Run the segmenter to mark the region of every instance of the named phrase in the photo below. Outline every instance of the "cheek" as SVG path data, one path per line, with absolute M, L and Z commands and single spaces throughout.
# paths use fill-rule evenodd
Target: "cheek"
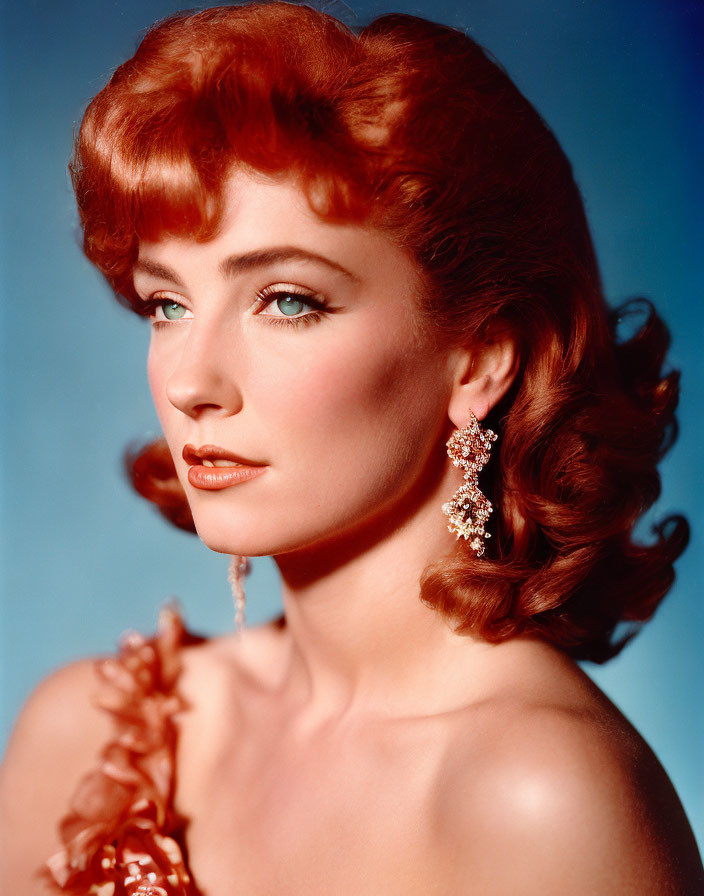
M 383 333 L 372 337 L 367 329 L 357 338 L 349 338 L 302 356 L 294 369 L 283 363 L 277 373 L 272 366 L 260 382 L 262 401 L 259 408 L 268 407 L 266 413 L 273 431 L 285 432 L 289 456 L 300 469 L 315 456 L 318 469 L 331 465 L 345 475 L 383 476 L 394 476 L 393 471 L 413 463 L 419 440 L 423 440 L 425 431 L 434 429 L 433 418 L 443 403 L 439 395 L 439 378 L 427 356 L 410 340 L 384 338 Z
M 377 405 L 387 398 L 400 359 L 388 350 L 384 351 L 373 345 L 361 350 L 357 340 L 340 340 L 324 346 L 318 345 L 310 352 L 303 351 L 292 363 L 291 358 L 282 358 L 278 363 L 270 357 L 265 368 L 255 375 L 259 382 L 262 402 L 268 405 L 279 421 L 286 419 L 297 425 L 306 425 L 311 422 L 333 424 L 357 417 L 357 425 L 375 412 Z M 358 419 L 361 411 L 363 419 Z

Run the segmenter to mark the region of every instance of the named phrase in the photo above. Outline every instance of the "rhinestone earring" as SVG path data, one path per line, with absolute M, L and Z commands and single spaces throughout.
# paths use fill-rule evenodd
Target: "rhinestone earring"
M 246 598 L 244 587 L 244 580 L 250 569 L 247 556 L 233 555 L 230 558 L 228 570 L 228 581 L 231 586 L 235 609 L 235 628 L 237 633 L 241 632 L 245 626 L 246 620 L 245 616 Z
M 448 530 L 470 541 L 470 546 L 476 553 L 477 557 L 481 557 L 485 551 L 484 540 L 490 537 L 490 533 L 485 532 L 484 527 L 493 509 L 492 504 L 478 487 L 478 475 L 490 458 L 491 445 L 499 437 L 490 429 L 483 430 L 474 414 L 470 412 L 469 423 L 463 428 L 455 431 L 447 443 L 448 455 L 452 460 L 454 466 L 464 468 L 464 482 L 451 499 L 442 506 L 442 510 L 450 519 Z

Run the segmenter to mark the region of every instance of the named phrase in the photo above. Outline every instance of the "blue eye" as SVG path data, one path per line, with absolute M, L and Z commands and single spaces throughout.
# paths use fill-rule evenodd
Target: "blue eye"
M 181 319 L 186 310 L 184 306 L 176 302 L 163 301 L 158 305 L 162 310 L 164 315 L 167 320 L 176 320 Z
M 282 313 L 288 316 L 300 314 L 306 304 L 299 298 L 294 295 L 288 295 L 288 294 L 276 300 L 276 305 Z
M 288 284 L 277 284 L 268 287 L 257 294 L 261 306 L 258 315 L 266 319 L 268 324 L 290 326 L 309 325 L 319 320 L 328 308 L 322 296 L 303 291 L 299 288 Z

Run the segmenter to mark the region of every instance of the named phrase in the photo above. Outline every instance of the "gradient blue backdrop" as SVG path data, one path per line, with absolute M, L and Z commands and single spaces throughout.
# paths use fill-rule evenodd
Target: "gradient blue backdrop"
M 147 326 L 118 306 L 79 251 L 76 219 L 66 169 L 72 134 L 87 102 L 135 47 L 138 36 L 151 22 L 180 8 L 177 2 L 146 0 L 5 3 L 2 7 L 2 238 L 0 268 L 2 299 L 2 738 L 31 688 L 47 671 L 73 658 L 111 650 L 123 629 L 153 630 L 158 605 L 178 594 L 192 628 L 212 634 L 230 627 L 232 614 L 224 557 L 209 551 L 197 538 L 172 528 L 126 486 L 119 465 L 127 441 L 159 434 L 146 381 Z M 704 841 L 703 602 L 701 593 L 703 505 L 700 447 L 702 440 L 702 198 L 702 4 L 647 0 L 463 0 L 422 0 L 412 4 L 364 1 L 353 4 L 360 21 L 384 12 L 403 10 L 463 28 L 491 50 L 553 128 L 571 158 L 586 201 L 608 295 L 613 302 L 638 293 L 652 297 L 673 329 L 672 363 L 684 370 L 680 441 L 663 466 L 664 490 L 656 512 L 685 511 L 693 526 L 693 543 L 678 565 L 678 582 L 655 618 L 618 660 L 589 672 L 647 738 L 669 772 L 702 845 Z M 252 624 L 270 617 L 279 607 L 277 575 L 271 560 L 257 560 L 248 584 L 249 618 Z

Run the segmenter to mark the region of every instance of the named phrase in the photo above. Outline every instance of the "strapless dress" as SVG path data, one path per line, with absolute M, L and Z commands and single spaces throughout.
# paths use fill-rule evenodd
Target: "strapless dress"
M 131 632 L 122 637 L 119 652 L 113 657 L 95 662 L 100 685 L 97 704 L 111 715 L 114 722 L 114 734 L 102 751 L 97 767 L 81 778 L 67 814 L 61 819 L 59 828 L 62 847 L 38 872 L 56 893 L 80 896 L 199 896 L 199 890 L 188 868 L 185 840 L 186 819 L 179 817 L 173 806 L 177 731 L 173 716 L 187 707 L 177 688 L 183 646 L 204 640 L 188 633 L 176 606 L 169 605 L 161 610 L 157 634 L 150 638 Z

